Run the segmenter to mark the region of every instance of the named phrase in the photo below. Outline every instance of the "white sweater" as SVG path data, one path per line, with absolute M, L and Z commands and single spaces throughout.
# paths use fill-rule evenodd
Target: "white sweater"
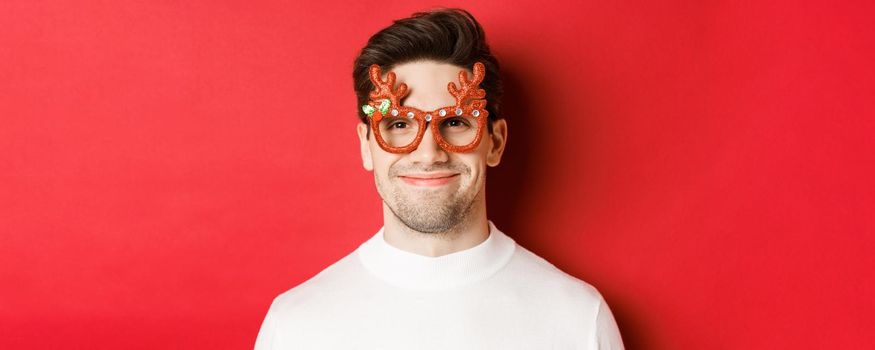
M 490 234 L 485 241 L 472 248 L 438 257 L 427 257 L 396 248 L 384 241 L 382 228 L 354 251 L 310 279 L 275 298 L 263 322 L 255 344 L 255 350 L 307 349 L 623 349 L 622 340 L 611 312 L 601 295 L 594 287 L 562 271 L 523 247 L 499 230 L 489 221 Z

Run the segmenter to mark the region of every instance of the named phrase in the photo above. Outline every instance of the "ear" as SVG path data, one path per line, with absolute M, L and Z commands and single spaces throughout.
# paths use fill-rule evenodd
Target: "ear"
M 363 165 L 364 168 L 368 171 L 373 171 L 373 163 L 371 153 L 370 145 L 368 135 L 369 129 L 369 125 L 364 123 L 359 123 L 356 128 L 360 143 L 360 149 Z
M 497 166 L 499 164 L 506 145 L 508 132 L 506 120 L 504 119 L 499 119 L 493 122 L 493 132 L 489 136 L 491 140 L 491 144 L 486 156 L 487 165 L 493 167 Z

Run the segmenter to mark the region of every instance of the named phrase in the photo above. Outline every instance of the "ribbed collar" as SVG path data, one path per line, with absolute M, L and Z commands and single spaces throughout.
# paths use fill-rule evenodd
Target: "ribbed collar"
M 448 289 L 476 282 L 488 278 L 505 266 L 512 256 L 516 246 L 515 241 L 496 228 L 492 221 L 488 221 L 490 230 L 488 238 L 476 246 L 468 249 L 437 257 L 430 257 L 402 250 L 387 243 L 383 237 L 384 227 L 368 240 L 361 244 L 356 251 L 359 258 L 367 270 L 394 286 L 410 289 L 429 290 Z

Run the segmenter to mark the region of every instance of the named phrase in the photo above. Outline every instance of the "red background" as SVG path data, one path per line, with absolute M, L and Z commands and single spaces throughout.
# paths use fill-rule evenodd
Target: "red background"
M 612 306 L 629 349 L 681 349 L 874 348 L 875 185 L 873 3 L 665 2 L 461 2 L 442 3 L 467 8 L 480 20 L 506 75 L 509 146 L 501 167 L 489 173 L 489 215 L 504 232 L 564 270 L 597 286 Z M 345 256 L 381 227 L 381 213 L 371 174 L 362 170 L 354 128 L 357 121 L 351 74 L 352 60 L 371 34 L 398 18 L 438 4 L 219 1 L 6 1 L 0 8 L 0 348 L 177 349 L 250 349 L 271 299 Z

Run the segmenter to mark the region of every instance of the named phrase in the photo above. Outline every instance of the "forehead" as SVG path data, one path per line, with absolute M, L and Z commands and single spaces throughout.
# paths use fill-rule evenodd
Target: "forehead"
M 434 61 L 425 60 L 404 63 L 396 66 L 391 70 L 396 76 L 396 84 L 404 83 L 408 85 L 409 94 L 401 103 L 402 105 L 417 108 L 423 110 L 432 110 L 455 104 L 455 100 L 446 87 L 452 81 L 458 86 L 458 75 L 460 71 L 466 71 L 471 76 L 471 71 L 463 67 Z

